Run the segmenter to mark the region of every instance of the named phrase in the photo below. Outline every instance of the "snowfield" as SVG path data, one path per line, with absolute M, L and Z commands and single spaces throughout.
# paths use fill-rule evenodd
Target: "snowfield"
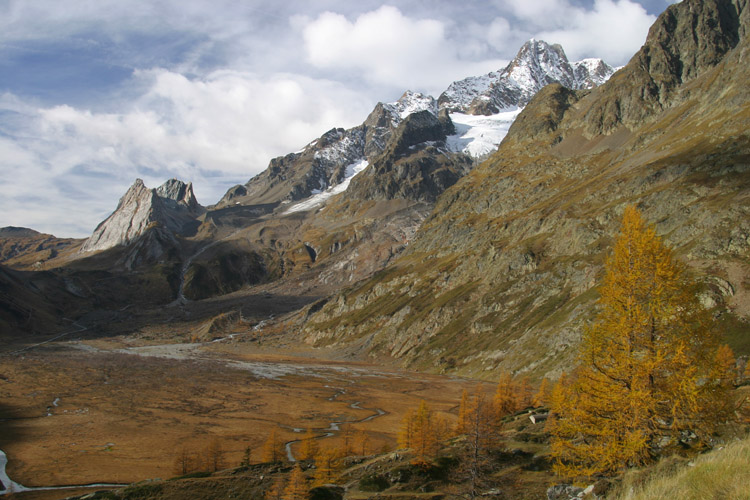
M 285 213 L 292 213 L 312 210 L 322 205 L 330 198 L 335 195 L 343 192 L 347 189 L 352 178 L 365 169 L 369 165 L 368 161 L 363 159 L 346 167 L 345 177 L 342 182 L 310 197 L 290 207 Z
M 500 143 L 507 134 L 510 127 L 523 108 L 513 108 L 490 116 L 478 115 L 469 115 L 461 113 L 451 113 L 450 117 L 458 133 L 447 138 L 447 146 L 452 151 L 463 152 L 475 157 L 481 157 L 495 151 Z

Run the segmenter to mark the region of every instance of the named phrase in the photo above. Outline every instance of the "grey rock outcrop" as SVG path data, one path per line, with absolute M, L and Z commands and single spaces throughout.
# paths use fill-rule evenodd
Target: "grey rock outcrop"
M 595 313 L 596 288 L 624 207 L 635 203 L 671 247 L 701 275 L 716 275 L 738 290 L 750 274 L 746 258 L 750 243 L 750 210 L 748 203 L 749 102 L 748 73 L 750 6 L 730 0 L 685 0 L 672 6 L 657 20 L 642 51 L 606 83 L 592 90 L 572 90 L 555 83 L 538 92 L 515 121 L 497 152 L 472 170 L 438 198 L 435 207 L 405 251 L 381 273 L 339 294 L 306 321 L 299 332 L 310 344 L 343 347 L 363 342 L 374 360 L 389 357 L 404 367 L 490 378 L 502 370 L 538 376 L 556 376 L 576 359 L 581 334 Z M 716 303 L 733 300 L 734 307 L 720 313 L 745 326 L 750 310 L 745 302 L 716 294 Z
M 605 82 L 614 72 L 613 68 L 600 59 L 587 59 L 571 63 L 560 45 L 555 44 L 551 45 L 541 40 L 531 39 L 523 45 L 513 60 L 503 70 L 478 77 L 472 77 L 452 83 L 438 100 L 440 108 L 453 112 L 460 112 L 478 115 L 492 115 L 504 109 L 525 106 L 536 93 L 548 84 L 557 83 L 574 90 L 593 88 Z
M 369 168 L 354 178 L 345 194 L 345 199 L 370 200 L 404 199 L 432 203 L 443 192 L 469 171 L 472 166 L 472 160 L 466 155 L 458 153 L 446 154 L 444 148 L 446 136 L 454 128 L 447 113 L 441 112 L 439 117 L 426 110 L 410 114 L 402 121 L 394 132 L 383 154 L 373 160 Z
M 196 219 L 204 210 L 198 203 L 193 192 L 192 184 L 172 179 L 155 189 L 148 189 L 141 179 L 137 179 L 120 200 L 116 209 L 108 218 L 98 225 L 94 232 L 81 247 L 80 252 L 84 253 L 103 250 L 133 242 L 151 228 L 159 226 L 173 234 L 184 234 L 197 226 Z
M 438 108 L 434 97 L 408 91 L 394 103 L 378 103 L 362 125 L 348 129 L 336 128 L 330 130 L 298 152 L 272 159 L 267 169 L 251 179 L 244 185 L 237 185 L 230 189 L 216 206 L 221 208 L 236 204 L 256 205 L 286 201 L 298 201 L 337 185 L 346 179 L 347 168 L 362 160 L 371 160 L 383 152 L 400 123 L 411 114 L 424 111 L 437 116 Z

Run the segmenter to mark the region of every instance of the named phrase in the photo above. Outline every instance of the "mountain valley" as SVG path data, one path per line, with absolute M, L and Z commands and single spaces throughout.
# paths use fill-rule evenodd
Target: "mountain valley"
M 336 498 L 365 498 L 366 466 L 390 478 L 388 498 L 448 498 L 450 487 L 431 477 L 400 491 L 392 471 L 408 466 L 398 449 L 401 419 L 423 399 L 447 422 L 456 421 L 462 390 L 490 393 L 502 372 L 535 384 L 571 373 L 578 361 L 582 337 L 600 309 L 598 290 L 625 207 L 635 205 L 698 282 L 700 299 L 744 370 L 750 350 L 750 99 L 748 88 L 750 9 L 747 0 L 686 0 L 669 6 L 652 27 L 644 44 L 625 67 L 614 69 L 599 58 L 570 62 L 561 47 L 532 38 L 503 70 L 454 82 L 438 98 L 407 90 L 397 102 L 379 103 L 359 127 L 331 129 L 298 151 L 271 160 L 266 170 L 229 190 L 214 206 L 198 203 L 191 184 L 173 178 L 151 190 L 138 178 L 87 240 L 58 238 L 24 228 L 0 228 L 1 449 L 9 456 L 7 475 L 25 487 L 134 482 L 176 476 L 173 463 L 180 449 L 203 450 L 219 439 L 227 467 L 247 459 L 262 463 L 264 442 L 273 429 L 280 429 L 288 453 L 300 453 L 300 433 L 311 427 L 331 446 L 341 447 L 345 424 L 370 436 L 369 458 L 348 464 L 346 490 Z M 555 481 L 550 471 L 549 436 L 527 420 L 543 411 L 537 407 L 503 419 L 506 448 L 494 458 L 503 468 L 495 483 L 511 477 L 538 495 Z M 162 481 L 158 491 L 131 498 L 177 498 L 180 481 Z M 291 475 L 291 466 L 259 471 L 258 490 L 268 491 L 271 477 Z M 64 491 L 27 491 L 18 498 L 65 498 Z M 248 463 L 216 480 L 227 484 L 251 470 Z M 747 399 L 748 379 L 740 375 L 736 394 Z M 505 490 L 495 498 L 524 498 L 522 490 Z M 462 443 L 452 438 L 449 457 Z

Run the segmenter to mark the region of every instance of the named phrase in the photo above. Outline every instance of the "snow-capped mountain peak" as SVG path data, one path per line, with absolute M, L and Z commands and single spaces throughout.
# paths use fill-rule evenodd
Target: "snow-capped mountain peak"
M 437 116 L 438 112 L 438 105 L 437 101 L 434 97 L 417 92 L 407 90 L 397 101 L 383 105 L 386 110 L 390 111 L 394 120 L 394 125 L 413 113 L 426 110 Z
M 600 59 L 585 59 L 581 61 L 570 63 L 562 47 L 556 44 L 551 45 L 542 40 L 531 39 L 522 46 L 515 57 L 503 70 L 478 77 L 471 77 L 451 84 L 438 100 L 440 107 L 455 112 L 474 114 L 490 115 L 524 106 L 543 86 L 556 82 L 573 89 L 591 88 L 603 83 L 614 73 L 614 69 Z

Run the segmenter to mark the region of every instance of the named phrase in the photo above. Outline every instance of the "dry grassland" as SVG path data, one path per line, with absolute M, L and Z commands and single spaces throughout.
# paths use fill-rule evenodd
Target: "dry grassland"
M 447 414 L 454 411 L 463 388 L 473 388 L 474 381 L 390 371 L 369 365 L 346 365 L 310 359 L 222 353 L 173 347 L 161 350 L 119 352 L 81 345 L 58 344 L 41 347 L 22 355 L 0 358 L 0 448 L 9 455 L 8 475 L 23 486 L 76 485 L 94 483 L 128 483 L 156 477 L 174 477 L 174 460 L 183 448 L 200 453 L 216 438 L 222 446 L 226 466 L 237 466 L 247 445 L 252 449 L 252 459 L 259 462 L 263 443 L 271 429 L 276 428 L 285 442 L 299 438 L 308 426 L 325 435 L 332 422 L 349 423 L 353 430 L 365 430 L 372 440 L 372 452 L 395 445 L 395 436 L 404 411 L 425 399 L 432 407 Z M 320 442 L 337 447 L 340 431 L 324 439 Z M 69 495 L 59 491 L 59 499 Z M 178 360 L 160 356 L 175 355 Z

